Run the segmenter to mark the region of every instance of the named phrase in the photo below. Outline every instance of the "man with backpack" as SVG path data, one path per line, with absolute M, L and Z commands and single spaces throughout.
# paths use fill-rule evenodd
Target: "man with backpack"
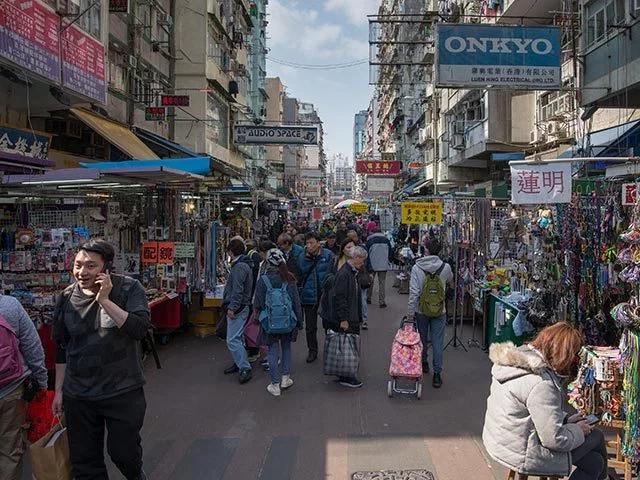
M 446 323 L 446 286 L 453 286 L 453 274 L 450 265 L 443 261 L 439 256 L 442 247 L 440 241 L 434 237 L 430 237 L 425 240 L 425 248 L 426 256 L 419 258 L 416 262 L 411 271 L 408 307 L 408 317 L 416 320 L 421 339 L 424 345 L 422 361 L 424 374 L 429 372 L 427 343 L 430 338 L 433 350 L 433 386 L 439 389 L 442 385 L 442 379 L 441 375 L 443 362 L 444 339 Z
M 145 480 L 140 432 L 143 425 L 146 411 L 140 341 L 145 338 L 150 327 L 150 312 L 144 288 L 136 279 L 110 273 L 115 254 L 113 247 L 104 240 L 92 239 L 80 247 L 73 264 L 73 275 L 76 282 L 64 290 L 56 306 L 53 325 L 53 337 L 57 344 L 55 395 L 53 403 L 54 415 L 65 414 L 73 478 L 77 480 L 108 478 L 104 460 L 104 436 L 107 429 L 107 450 L 112 460 L 127 480 Z
M 306 247 L 305 252 L 298 258 L 298 271 L 299 275 L 298 286 L 304 313 L 308 351 L 307 363 L 313 363 L 317 358 L 318 352 L 317 328 L 319 303 L 326 277 L 332 267 L 333 255 L 330 251 L 321 246 L 319 234 L 310 231 L 305 237 Z
M 3 480 L 22 480 L 23 454 L 25 450 L 24 439 L 24 429 L 27 398 L 35 396 L 36 391 L 47 389 L 47 372 L 44 362 L 44 354 L 41 342 L 34 324 L 18 300 L 10 296 L 0 295 L 0 345 L 2 352 L 0 356 L 0 470 Z

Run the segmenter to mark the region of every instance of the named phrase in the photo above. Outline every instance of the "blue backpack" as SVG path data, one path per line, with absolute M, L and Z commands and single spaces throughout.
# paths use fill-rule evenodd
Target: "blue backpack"
M 265 275 L 263 276 L 267 289 L 265 300 L 265 309 L 261 311 L 259 318 L 260 323 L 264 331 L 268 334 L 284 334 L 292 332 L 298 323 L 294 312 L 291 298 L 288 291 L 288 284 L 284 281 L 281 288 L 274 288 L 268 277 Z

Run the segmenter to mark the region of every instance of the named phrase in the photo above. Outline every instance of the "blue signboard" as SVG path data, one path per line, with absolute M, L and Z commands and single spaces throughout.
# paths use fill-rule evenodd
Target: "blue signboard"
M 491 154 L 491 161 L 516 161 L 525 159 L 525 152 L 496 152 Z
M 559 27 L 542 27 L 460 24 L 436 24 L 436 86 L 465 87 L 491 86 L 535 90 L 539 89 L 548 90 L 559 89 L 561 85 L 561 48 Z
M 50 141 L 50 135 L 7 127 L 0 126 L 0 152 L 2 152 L 40 159 L 47 159 Z

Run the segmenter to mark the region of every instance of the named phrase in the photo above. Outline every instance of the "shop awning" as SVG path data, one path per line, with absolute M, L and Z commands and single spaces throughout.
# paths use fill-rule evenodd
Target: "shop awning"
M 201 156 L 194 152 L 188 148 L 165 138 L 160 135 L 138 127 L 133 127 L 132 130 L 135 134 L 138 137 L 162 158 L 168 157 L 170 158 L 193 157 Z
M 193 158 L 163 159 L 153 160 L 136 160 L 117 162 L 109 162 L 81 163 L 82 166 L 89 169 L 97 169 L 101 171 L 119 170 L 129 168 L 139 169 L 150 167 L 161 167 L 167 170 L 177 170 L 186 172 L 197 175 L 208 175 L 211 170 L 211 157 L 195 157 Z
M 419 178 L 415 179 L 393 194 L 396 197 L 410 195 L 414 193 L 414 189 L 419 185 L 426 181 L 424 176 L 420 176 Z
M 419 193 L 419 191 L 423 188 L 432 184 L 434 180 L 430 179 L 429 180 L 425 180 L 420 182 L 413 188 L 412 193 Z
M 133 159 L 158 159 L 159 157 L 151 150 L 130 130 L 124 125 L 83 109 L 71 108 L 70 111 L 87 126 L 99 134 L 125 154 Z
M 43 159 L 12 153 L 0 151 L 0 171 L 9 172 L 26 172 L 34 170 L 39 171 L 46 170 L 55 166 L 54 162 L 48 159 Z
M 633 156 L 640 153 L 640 120 L 636 120 L 609 128 L 592 132 L 577 141 L 575 145 L 571 147 L 561 154 L 558 158 L 588 157 L 620 157 Z

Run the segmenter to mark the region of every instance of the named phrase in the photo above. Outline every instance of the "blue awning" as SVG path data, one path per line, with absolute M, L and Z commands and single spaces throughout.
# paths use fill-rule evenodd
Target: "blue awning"
M 200 175 L 208 175 L 211 171 L 211 157 L 196 157 L 194 158 L 162 159 L 158 160 L 137 160 L 114 162 L 81 163 L 80 166 L 91 169 L 98 169 L 102 171 L 130 168 L 159 167 L 184 171 L 190 173 Z
M 406 185 L 402 188 L 395 194 L 396 196 L 397 197 L 405 195 L 409 195 L 413 194 L 413 189 L 420 184 L 425 182 L 425 177 L 426 176 L 422 175 L 421 176 L 416 179 L 415 179 Z
M 132 127 L 133 132 L 159 156 L 163 158 L 195 157 L 202 156 L 179 144 L 165 138 L 160 135 L 138 127 Z
M 636 120 L 619 125 L 613 127 L 592 132 L 576 142 L 576 145 L 572 146 L 559 156 L 559 158 L 590 157 L 618 157 L 635 156 L 640 154 L 640 120 Z

